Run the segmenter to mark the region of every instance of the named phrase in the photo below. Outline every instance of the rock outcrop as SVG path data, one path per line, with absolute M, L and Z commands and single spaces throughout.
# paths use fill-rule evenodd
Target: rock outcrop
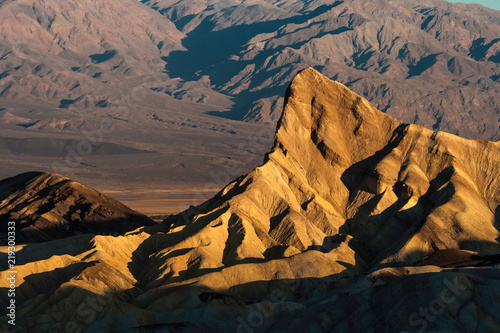
M 500 143 L 466 140 L 453 135 L 397 122 L 339 83 L 331 81 L 312 68 L 298 73 L 288 89 L 284 111 L 279 122 L 272 147 L 261 166 L 232 182 L 206 203 L 169 218 L 158 225 L 139 229 L 118 237 L 81 235 L 41 244 L 28 244 L 21 247 L 22 259 L 17 268 L 19 330 L 80 329 L 84 331 L 144 331 L 293 332 L 316 331 L 341 332 L 498 330 L 499 261 L 500 180 L 496 175 L 500 165 Z M 0 281 L 5 281 L 6 270 L 0 274 Z
M 16 221 L 17 243 L 24 243 L 46 241 L 67 237 L 82 233 L 103 234 L 122 234 L 146 225 L 154 225 L 153 221 L 143 214 L 134 211 L 112 198 L 106 196 L 82 184 L 62 176 L 45 172 L 30 172 L 0 181 L 0 224 L 5 227 L 9 221 Z M 2 242 L 6 239 L 2 236 Z

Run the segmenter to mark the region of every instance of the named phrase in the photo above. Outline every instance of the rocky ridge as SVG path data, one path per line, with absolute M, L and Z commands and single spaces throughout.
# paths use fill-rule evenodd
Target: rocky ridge
M 8 221 L 16 221 L 17 243 L 48 241 L 84 233 L 101 234 L 113 234 L 118 235 L 145 225 L 154 225 L 153 221 L 142 214 L 132 210 L 121 203 L 94 190 L 80 183 L 59 175 L 43 172 L 31 172 L 0 181 L 0 223 L 6 226 Z M 0 240 L 5 241 L 4 236 Z
M 179 330 L 185 332 L 222 331 L 302 332 L 306 330 L 351 332 L 358 331 L 417 330 L 438 331 L 499 330 L 497 315 L 498 291 L 500 181 L 496 175 L 500 162 L 500 143 L 468 140 L 452 135 L 398 122 L 376 109 L 366 100 L 339 83 L 331 81 L 313 69 L 306 69 L 297 75 L 287 90 L 284 112 L 279 122 L 272 147 L 261 166 L 232 182 L 206 203 L 169 218 L 156 226 L 146 227 L 118 236 L 80 235 L 47 243 L 22 245 L 23 258 L 18 267 L 19 329 L 51 330 L 77 326 L 85 331 L 111 330 Z M 92 304 L 99 304 L 99 311 L 92 310 Z

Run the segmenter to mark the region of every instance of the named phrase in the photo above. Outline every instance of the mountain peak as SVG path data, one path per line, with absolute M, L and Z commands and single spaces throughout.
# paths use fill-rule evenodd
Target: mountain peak
M 30 315 L 20 325 L 41 329 L 50 324 L 38 318 L 48 318 L 55 307 L 89 331 L 154 327 L 199 331 L 243 331 L 244 318 L 262 314 L 259 330 L 266 332 L 286 331 L 303 332 L 305 326 L 333 332 L 343 325 L 346 331 L 416 330 L 411 320 L 417 299 L 418 309 L 432 304 L 450 281 L 465 280 L 478 285 L 467 290 L 467 297 L 456 297 L 456 308 L 471 306 L 478 313 L 484 313 L 485 305 L 499 300 L 485 298 L 498 283 L 498 275 L 475 266 L 494 266 L 500 259 L 500 181 L 495 170 L 500 170 L 500 147 L 490 142 L 466 140 L 450 134 L 432 131 L 416 125 L 400 124 L 339 83 L 333 82 L 310 68 L 298 74 L 288 88 L 285 108 L 277 129 L 273 146 L 263 165 L 233 181 L 206 203 L 169 218 L 160 224 L 118 237 L 96 236 L 90 240 L 82 236 L 60 240 L 57 247 L 48 243 L 27 245 L 26 265 L 19 269 L 19 277 L 29 281 L 32 274 L 53 274 L 61 265 L 59 253 L 71 253 L 77 262 L 62 266 L 70 280 L 46 279 L 47 290 L 65 290 L 63 299 L 57 292 L 38 297 L 42 293 L 27 283 L 18 286 L 20 313 Z M 18 182 L 26 185 L 8 198 L 9 210 L 21 210 L 15 204 L 18 197 L 44 217 L 48 207 L 52 216 L 68 216 L 67 196 L 73 203 L 76 193 L 83 193 L 78 199 L 101 204 L 107 200 L 88 191 L 65 186 L 66 178 L 41 192 L 33 185 L 58 176 L 36 174 L 0 182 L 0 188 Z M 86 294 L 94 299 L 98 295 L 106 295 L 106 304 L 95 323 L 81 322 L 72 305 Z M 428 323 L 430 328 L 456 331 L 465 328 L 470 319 L 442 310 L 447 320 Z M 51 198 L 43 205 L 36 204 L 40 198 Z M 467 267 L 463 272 L 444 269 Z M 44 304 L 55 304 L 49 310 Z M 325 313 L 329 321 L 320 318 Z
M 435 132 L 416 125 L 401 124 L 375 108 L 370 103 L 341 84 L 330 80 L 312 68 L 300 72 L 292 81 L 287 91 L 285 107 L 277 128 L 272 149 L 267 155 L 264 165 L 229 185 L 199 214 L 192 217 L 193 222 L 209 212 L 223 209 L 233 218 L 238 220 L 247 237 L 251 234 L 257 237 L 232 248 L 241 257 L 244 252 L 262 258 L 269 252 L 271 244 L 288 247 L 291 254 L 324 243 L 325 239 L 346 233 L 362 244 L 369 256 L 363 259 L 370 261 L 394 260 L 411 263 L 436 249 L 460 247 L 470 250 L 488 253 L 500 249 L 495 239 L 499 236 L 495 221 L 500 203 L 500 181 L 490 172 L 500 167 L 500 152 L 496 144 L 479 140 L 467 140 L 448 133 Z M 448 234 L 433 233 L 436 228 L 449 229 L 450 222 L 460 226 Z M 482 241 L 477 243 L 456 241 L 471 235 Z M 480 219 L 487 231 L 477 231 L 475 225 Z M 280 220 L 279 227 L 273 224 L 272 220 Z M 457 205 L 470 208 L 460 211 Z M 265 234 L 252 230 L 262 228 Z M 449 220 L 449 214 L 454 215 L 453 222 Z
M 310 151 L 318 150 L 322 155 L 331 164 L 336 158 L 338 163 L 343 163 L 339 159 L 347 159 L 344 163 L 356 162 L 380 149 L 391 137 L 393 131 L 400 125 L 390 117 L 376 109 L 365 99 L 356 94 L 340 83 L 333 81 L 322 75 L 313 68 L 308 68 L 298 73 L 287 90 L 284 111 L 278 124 L 274 147 L 280 147 L 288 153 L 292 153 L 297 157 L 304 153 L 304 144 L 312 145 Z M 336 154 L 331 155 L 334 150 L 338 150 Z

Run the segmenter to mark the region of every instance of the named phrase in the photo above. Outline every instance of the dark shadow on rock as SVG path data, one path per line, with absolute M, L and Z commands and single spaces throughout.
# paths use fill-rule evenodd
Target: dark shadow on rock
M 485 59 L 489 50 L 497 43 L 500 41 L 500 38 L 496 38 L 487 43 L 486 42 L 485 38 L 479 38 L 475 40 L 474 40 L 469 50 L 471 58 L 472 58 L 477 61 L 481 61 L 488 60 L 496 62 L 495 59 L 489 60 L 492 58 L 488 59 Z
M 213 331 L 211 327 L 200 323 L 181 322 L 179 323 L 168 323 L 154 324 L 134 327 L 125 329 L 115 330 L 109 331 L 112 333 L 170 333 L 186 333 L 209 332 Z
M 99 64 L 107 61 L 113 58 L 117 53 L 117 51 L 115 50 L 108 50 L 103 53 L 99 54 L 93 54 L 89 56 L 91 60 L 94 64 Z
M 346 241 L 347 237 L 347 234 L 335 234 L 337 235 L 329 236 L 325 237 L 322 245 L 321 246 L 317 245 L 312 245 L 307 248 L 307 250 L 314 250 L 319 251 L 325 253 L 327 253 L 339 247 L 342 243 Z
M 61 99 L 58 108 L 66 109 L 70 106 L 82 100 L 85 96 L 83 95 L 75 99 Z
M 396 238 L 394 243 L 385 250 L 380 252 L 372 264 L 383 258 L 396 253 L 403 248 L 406 243 L 418 232 L 424 228 L 428 228 L 425 223 L 427 222 L 427 217 L 435 207 L 439 206 L 449 201 L 453 196 L 455 191 L 451 183 L 444 187 L 442 187 L 449 179 L 454 172 L 452 166 L 443 170 L 435 179 L 430 182 L 429 188 L 425 194 L 421 196 L 415 206 L 406 211 L 400 212 L 396 212 L 395 216 L 402 214 L 407 217 L 416 215 L 418 218 L 406 222 L 407 230 Z M 433 234 L 434 230 L 429 230 L 429 236 L 433 250 L 445 249 L 445 245 L 439 243 Z M 428 254 L 420 250 L 420 253 L 415 252 L 412 257 L 418 257 L 422 258 Z M 379 267 L 385 267 L 398 266 L 398 263 L 385 263 Z M 423 208 L 423 212 L 420 214 L 418 209 Z M 441 197 L 439 201 L 435 198 Z M 406 262 L 408 265 L 410 262 Z
M 83 235 L 79 235 L 57 240 L 50 241 L 50 248 L 48 249 L 46 244 L 42 243 L 30 243 L 26 244 L 20 249 L 17 247 L 15 259 L 16 261 L 16 265 L 23 265 L 29 262 L 41 261 L 48 259 L 53 256 L 60 256 L 64 255 L 75 256 L 88 251 L 93 247 L 91 242 L 95 235 L 91 234 L 87 234 Z M 0 253 L 0 269 L 6 269 L 8 253 Z
M 181 77 L 184 81 L 192 80 L 201 69 L 205 75 L 211 73 L 212 84 L 219 85 L 225 83 L 231 77 L 238 73 L 247 64 L 234 63 L 224 63 L 232 55 L 238 54 L 246 43 L 253 37 L 259 34 L 273 32 L 285 25 L 290 24 L 301 24 L 341 4 L 343 1 L 338 1 L 330 5 L 322 5 L 315 10 L 309 13 L 288 18 L 254 23 L 250 25 L 242 25 L 232 26 L 222 30 L 213 31 L 216 27 L 216 23 L 211 21 L 212 16 L 207 17 L 199 24 L 195 30 L 191 31 L 183 41 L 183 46 L 188 50 L 184 51 L 174 51 L 170 53 L 168 57 L 164 58 L 166 62 L 166 70 L 170 73 L 172 77 Z M 213 66 L 221 63 L 225 64 L 224 71 L 217 72 Z
M 437 61 L 437 57 L 440 53 L 436 54 L 433 54 L 423 57 L 414 65 L 409 67 L 408 76 L 405 78 L 408 79 L 412 77 L 421 75 L 424 72 L 428 69 L 432 67 Z
M 13 220 L 16 224 L 16 244 L 25 244 L 46 242 L 85 234 L 118 236 L 142 227 L 155 224 L 148 219 L 143 219 L 139 216 L 135 216 L 131 215 L 118 218 L 111 218 L 98 221 L 90 220 L 73 220 L 75 219 L 66 220 L 62 216 L 59 225 L 47 220 L 41 216 L 35 215 L 24 216 L 21 218 L 14 218 L 10 216 L 0 216 L 0 225 L 4 232 L 0 233 L 0 245 L 7 245 L 7 223 Z
M 357 215 L 347 220 L 345 224 L 339 228 L 339 232 L 349 234 L 362 243 L 367 243 L 370 239 L 369 235 L 386 232 L 392 234 L 391 245 L 379 252 L 364 246 L 373 256 L 372 265 L 389 256 L 396 253 L 423 227 L 427 217 L 434 207 L 440 206 L 450 200 L 455 192 L 452 183 L 444 187 L 454 172 L 454 168 L 450 166 L 439 173 L 437 177 L 431 181 L 427 192 L 419 198 L 417 204 L 411 208 L 403 211 L 399 210 L 408 202 L 411 193 L 404 194 L 404 186 L 396 180 L 393 188 L 399 200 L 379 214 L 369 217 L 366 221 L 378 221 L 377 232 L 363 235 L 365 229 L 358 225 L 358 233 L 352 225 L 359 224 L 361 219 L 366 216 L 376 205 L 381 198 L 381 194 L 376 196 L 361 207 Z M 358 191 L 367 189 L 363 187 L 369 177 L 378 182 L 379 175 L 374 172 L 375 166 L 393 150 L 401 142 L 405 135 L 406 124 L 402 124 L 397 127 L 387 145 L 373 155 L 349 167 L 341 176 L 341 180 L 349 191 L 350 195 L 349 202 L 354 199 Z M 388 267 L 401 265 L 401 263 L 385 263 L 379 267 Z M 436 250 L 443 247 L 439 244 L 433 244 Z M 416 257 L 428 254 L 423 252 L 419 255 L 415 253 Z M 394 224 L 400 230 L 394 230 Z
M 22 306 L 25 302 L 29 302 L 32 297 L 39 295 L 48 294 L 52 293 L 65 283 L 76 277 L 83 272 L 86 268 L 94 266 L 98 261 L 94 261 L 92 262 L 77 262 L 61 268 L 55 268 L 54 270 L 41 273 L 33 274 L 24 277 L 24 282 L 15 289 L 17 306 Z M 8 288 L 0 288 L 0 298 L 7 298 Z
M 410 266 L 422 266 L 431 265 L 446 268 L 480 267 L 490 266 L 495 265 L 500 263 L 500 254 L 484 255 L 485 256 L 476 255 L 461 249 L 447 249 L 435 251 L 421 260 Z
M 498 206 L 497 207 L 495 213 L 495 221 L 494 225 L 496 229 L 500 231 L 500 205 Z M 495 240 L 500 241 L 500 236 Z
M 271 97 L 278 96 L 282 96 L 286 90 L 286 85 L 285 84 L 277 86 L 266 88 L 266 89 L 254 91 L 245 90 L 238 94 L 232 98 L 233 104 L 230 110 L 226 111 L 209 111 L 205 113 L 212 116 L 214 116 L 234 120 L 242 120 L 247 114 L 255 103 L 261 99 Z M 300 70 L 290 69 L 291 72 L 295 72 L 294 74 Z M 256 80 L 253 82 L 257 82 L 257 78 Z
M 470 251 L 477 252 L 479 256 L 493 255 L 494 254 L 500 253 L 500 244 L 497 242 L 487 242 L 479 240 L 463 240 L 459 242 L 460 248 L 466 250 Z
M 400 124 L 394 131 L 391 138 L 385 147 L 378 151 L 373 155 L 361 161 L 354 164 L 344 171 L 341 177 L 343 183 L 352 195 L 357 188 L 358 188 L 365 179 L 368 174 L 375 176 L 373 173 L 373 168 L 395 148 L 401 143 L 406 134 L 406 130 L 409 125 L 407 124 Z
M 27 183 L 31 180 L 43 174 L 43 172 L 34 171 L 30 172 L 23 173 L 14 177 L 7 178 L 0 181 L 0 187 L 2 190 L 0 193 L 0 201 L 4 200 L 11 195 L 16 192 L 21 188 L 26 187 Z

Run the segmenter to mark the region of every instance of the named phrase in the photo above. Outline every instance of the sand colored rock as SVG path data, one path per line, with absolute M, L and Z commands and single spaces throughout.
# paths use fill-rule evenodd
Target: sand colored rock
M 167 219 L 160 224 L 135 230 L 121 236 L 79 235 L 55 241 L 21 246 L 22 260 L 18 265 L 19 329 L 35 328 L 39 331 L 77 326 L 83 331 L 132 330 L 154 331 L 275 332 L 332 331 L 339 332 L 498 330 L 499 262 L 499 231 L 500 181 L 497 176 L 500 160 L 500 147 L 492 142 L 466 140 L 453 135 L 397 122 L 339 83 L 329 80 L 314 69 L 306 69 L 298 74 L 287 90 L 283 114 L 278 124 L 272 147 L 261 166 L 230 183 L 209 201 Z M 432 320 L 419 313 L 419 308 L 434 309 Z M 5 269 L 0 275 L 0 281 L 4 281 Z

